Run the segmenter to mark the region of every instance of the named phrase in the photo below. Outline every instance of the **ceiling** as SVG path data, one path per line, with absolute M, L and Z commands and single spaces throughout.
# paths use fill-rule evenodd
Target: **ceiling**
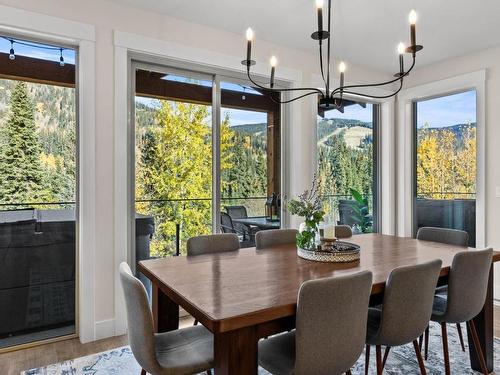
M 333 0 L 333 49 L 335 58 L 388 73 L 398 70 L 396 51 L 397 44 L 401 41 L 407 43 L 409 39 L 408 13 L 413 8 L 418 12 L 417 41 L 426 48 L 419 54 L 418 65 L 421 66 L 495 46 L 500 44 L 500 0 L 493 0 Z M 258 39 L 314 53 L 318 47 L 309 36 L 317 27 L 314 0 L 112 0 L 112 1 L 165 14 L 177 18 L 242 34 L 249 25 L 253 28 Z

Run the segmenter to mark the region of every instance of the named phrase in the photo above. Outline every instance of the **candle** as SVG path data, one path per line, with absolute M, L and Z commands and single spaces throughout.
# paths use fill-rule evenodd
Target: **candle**
M 340 79 L 340 91 L 341 95 L 343 93 L 344 79 L 344 75 L 346 68 L 346 64 L 343 62 L 342 61 L 339 65 Z
M 412 10 L 409 15 L 409 19 L 411 35 L 411 47 L 415 47 L 416 45 L 416 27 L 417 15 L 415 11 L 416 10 Z M 415 50 L 414 53 L 416 52 Z
M 322 13 L 324 2 L 324 0 L 316 0 L 317 13 L 318 21 L 318 26 L 319 38 L 320 42 L 322 38 L 323 26 L 323 17 Z
M 404 60 L 403 56 L 405 52 L 405 46 L 403 43 L 399 43 L 398 46 L 399 61 L 400 71 L 400 76 L 402 77 L 404 73 Z
M 335 237 L 335 226 L 330 224 L 331 225 L 326 225 L 324 228 L 324 236 L 322 236 L 326 239 L 334 239 Z
M 274 56 L 272 56 L 270 60 L 271 69 L 270 86 L 272 89 L 274 86 L 275 71 L 277 63 L 277 58 Z
M 252 41 L 254 37 L 254 34 L 252 29 L 250 28 L 248 28 L 246 32 L 247 44 L 247 66 L 250 67 L 251 63 L 251 55 Z

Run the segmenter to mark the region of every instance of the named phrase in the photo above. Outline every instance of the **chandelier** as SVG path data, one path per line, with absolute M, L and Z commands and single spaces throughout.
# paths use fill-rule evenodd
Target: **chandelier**
M 346 105 L 356 104 L 355 102 L 344 98 L 345 94 L 365 97 L 375 99 L 383 99 L 397 95 L 402 88 L 404 79 L 411 72 L 415 65 L 416 53 L 424 47 L 416 44 L 416 29 L 417 13 L 413 10 L 409 13 L 410 33 L 410 44 L 407 48 L 403 43 L 399 43 L 397 50 L 399 57 L 399 72 L 395 73 L 393 79 L 384 82 L 376 83 L 349 85 L 344 85 L 346 65 L 343 61 L 339 63 L 340 85 L 332 90 L 330 83 L 331 39 L 331 4 L 332 0 L 328 0 L 327 30 L 323 29 L 323 14 L 324 0 L 316 0 L 318 30 L 312 33 L 311 38 L 319 43 L 319 62 L 321 75 L 325 88 L 321 89 L 312 87 L 290 88 L 274 88 L 277 59 L 274 55 L 270 60 L 271 69 L 269 85 L 264 86 L 255 81 L 251 75 L 251 67 L 257 63 L 252 58 L 252 43 L 255 35 L 250 27 L 246 30 L 247 48 L 247 58 L 241 62 L 246 67 L 248 79 L 256 86 L 266 92 L 278 94 L 285 92 L 298 92 L 303 94 L 287 100 L 280 100 L 278 95 L 270 97 L 276 102 L 282 104 L 289 103 L 311 95 L 318 95 L 318 111 L 323 115 L 325 111 L 334 109 L 343 112 Z M 390 94 L 377 96 L 359 92 L 363 89 L 390 85 L 399 81 L 399 87 Z M 405 70 L 404 54 L 411 54 L 411 65 Z M 324 41 L 326 45 L 326 68 L 324 62 Z

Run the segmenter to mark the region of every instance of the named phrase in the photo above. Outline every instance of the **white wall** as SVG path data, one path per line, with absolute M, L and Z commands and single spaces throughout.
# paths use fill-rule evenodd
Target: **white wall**
M 498 165 L 500 158 L 500 149 L 497 143 L 500 137 L 500 46 L 472 54 L 430 65 L 416 70 L 408 79 L 407 83 L 408 87 L 416 86 L 484 69 L 486 70 L 485 120 L 486 126 L 485 132 L 486 140 L 485 180 L 486 232 L 486 245 L 491 246 L 496 250 L 500 249 L 500 231 L 498 227 L 500 223 L 500 197 L 496 197 L 495 190 L 500 184 L 500 169 Z M 500 266 L 496 265 L 495 269 L 497 274 L 495 278 L 495 298 L 500 300 L 500 274 Z
M 215 53 L 234 56 L 235 61 L 241 60 L 245 50 L 245 46 L 243 36 L 199 25 L 193 24 L 165 16 L 100 0 L 77 1 L 73 0 L 0 0 L 0 4 L 94 25 L 96 32 L 96 214 L 95 286 L 95 307 L 96 337 L 102 337 L 113 334 L 115 262 L 113 249 L 114 207 L 114 149 L 114 63 L 113 34 L 114 30 L 133 33 L 202 49 L 209 49 Z M 294 106 L 292 116 L 296 115 L 300 121 L 293 121 L 301 125 L 290 131 L 290 155 L 289 164 L 293 166 L 290 176 L 291 194 L 299 192 L 309 183 L 312 172 L 314 157 L 315 122 L 314 101 Z M 317 56 L 291 49 L 277 46 L 257 40 L 254 50 L 255 59 L 262 64 L 267 62 L 271 54 L 278 55 L 281 64 L 300 71 L 305 82 L 312 81 L 313 73 L 317 74 Z M 387 76 L 350 66 L 349 76 L 356 77 L 357 81 L 384 80 Z

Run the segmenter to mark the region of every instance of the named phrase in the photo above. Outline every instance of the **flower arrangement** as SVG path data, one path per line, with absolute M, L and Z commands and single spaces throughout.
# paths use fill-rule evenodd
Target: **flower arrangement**
M 313 179 L 313 183 L 311 189 L 306 191 L 298 196 L 298 199 L 293 199 L 288 202 L 288 209 L 291 214 L 304 218 L 305 228 L 297 234 L 296 243 L 298 247 L 307 250 L 314 251 L 316 248 L 315 238 L 319 230 L 319 225 L 323 220 L 325 213 L 322 208 L 323 204 L 323 198 L 320 193 L 320 187 L 315 175 Z

